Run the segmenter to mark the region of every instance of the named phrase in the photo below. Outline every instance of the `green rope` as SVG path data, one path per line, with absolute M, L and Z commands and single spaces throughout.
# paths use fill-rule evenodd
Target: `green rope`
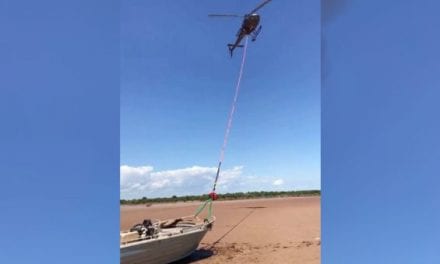
M 212 216 L 212 199 L 210 203 L 209 202 L 208 213 L 208 220 L 210 220 Z
M 211 219 L 212 215 L 212 199 L 210 198 L 208 198 L 205 202 L 198 207 L 194 215 L 196 217 L 201 213 L 206 206 L 207 205 L 209 204 L 208 209 L 208 214 L 207 219 Z

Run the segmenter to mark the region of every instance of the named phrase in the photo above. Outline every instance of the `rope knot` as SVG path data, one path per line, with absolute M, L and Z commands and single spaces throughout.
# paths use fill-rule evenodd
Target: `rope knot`
M 210 192 L 212 193 L 209 193 L 209 196 L 213 201 L 218 199 L 218 195 L 214 192 Z

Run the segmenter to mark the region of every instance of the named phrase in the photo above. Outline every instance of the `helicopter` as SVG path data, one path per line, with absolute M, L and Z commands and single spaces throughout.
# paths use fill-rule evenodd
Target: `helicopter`
M 207 16 L 212 17 L 242 17 L 244 18 L 241 26 L 236 35 L 237 38 L 234 44 L 229 44 L 227 45 L 229 49 L 231 57 L 232 57 L 234 49 L 238 47 L 242 48 L 244 46 L 240 44 L 245 36 L 249 35 L 252 37 L 251 41 L 255 41 L 257 37 L 261 31 L 262 27 L 259 23 L 260 21 L 260 16 L 256 12 L 272 0 L 266 0 L 261 3 L 255 8 L 247 14 L 243 16 L 234 14 L 211 14 Z

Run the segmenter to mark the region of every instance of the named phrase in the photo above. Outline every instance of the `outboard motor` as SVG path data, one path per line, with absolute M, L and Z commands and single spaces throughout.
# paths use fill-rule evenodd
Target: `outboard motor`
M 132 232 L 137 231 L 140 237 L 144 232 L 147 235 L 145 236 L 150 236 L 154 235 L 155 231 L 155 229 L 151 220 L 149 219 L 145 219 L 142 224 L 137 224 L 133 226 L 130 230 L 130 232 Z
M 134 225 L 131 229 L 130 227 L 130 232 L 136 232 L 134 231 L 138 232 L 138 233 L 140 237 L 143 233 L 145 229 L 144 228 L 142 224 L 138 224 Z
M 144 220 L 142 225 L 144 226 L 146 230 L 146 234 L 147 236 L 151 236 L 154 235 L 155 231 L 155 229 L 151 220 L 150 219 L 146 219 Z

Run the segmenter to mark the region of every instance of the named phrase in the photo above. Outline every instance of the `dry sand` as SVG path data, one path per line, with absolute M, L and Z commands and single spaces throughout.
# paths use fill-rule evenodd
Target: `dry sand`
M 213 205 L 214 214 L 217 219 L 212 230 L 207 233 L 196 252 L 188 258 L 177 263 L 227 263 L 231 264 L 240 263 L 281 263 L 316 264 L 320 263 L 320 197 L 290 197 L 288 198 L 280 198 L 226 201 L 216 201 Z M 159 219 L 179 217 L 193 214 L 200 202 L 192 203 L 156 204 L 149 207 L 143 206 L 121 206 L 121 230 L 129 229 L 133 225 L 141 222 L 145 218 L 155 218 Z

